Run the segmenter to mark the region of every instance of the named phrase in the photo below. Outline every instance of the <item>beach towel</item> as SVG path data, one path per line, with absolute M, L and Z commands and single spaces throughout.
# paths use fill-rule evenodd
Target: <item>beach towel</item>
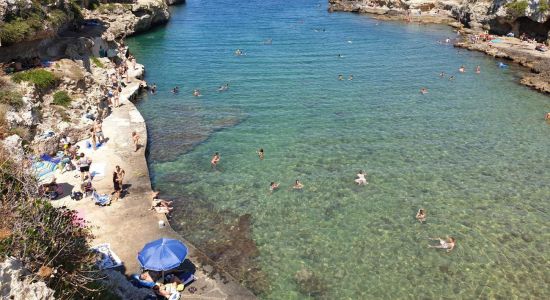
M 99 268 L 101 270 L 114 268 L 122 266 L 122 261 L 112 250 L 109 243 L 104 243 L 91 248 L 93 251 L 98 253 L 100 257 L 96 264 Z
M 40 182 L 44 182 L 48 180 L 49 179 L 53 178 L 53 173 L 56 169 L 57 164 L 49 161 L 38 161 L 40 162 L 35 162 L 32 166 L 33 173 L 34 173 Z
M 110 205 L 111 200 L 108 194 L 99 195 L 97 192 L 93 191 L 92 196 L 95 203 L 96 204 L 102 206 Z

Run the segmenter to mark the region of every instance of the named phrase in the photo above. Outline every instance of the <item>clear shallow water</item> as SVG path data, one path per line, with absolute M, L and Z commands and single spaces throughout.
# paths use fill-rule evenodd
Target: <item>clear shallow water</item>
M 148 81 L 157 83 L 160 93 L 144 97 L 138 106 L 147 121 L 150 136 L 149 159 L 155 186 L 180 202 L 180 209 L 197 201 L 209 204 L 210 211 L 252 215 L 252 237 L 259 247 L 259 264 L 269 279 L 270 287 L 261 297 L 268 299 L 306 299 L 307 288 L 299 287 L 294 276 L 301 269 L 311 270 L 318 280 L 316 297 L 330 299 L 422 298 L 549 298 L 548 260 L 550 175 L 550 126 L 542 120 L 543 112 L 550 110 L 550 99 L 516 84 L 513 70 L 500 70 L 493 59 L 435 43 L 453 34 L 448 27 L 382 22 L 356 14 L 326 12 L 326 4 L 314 1 L 199 1 L 189 0 L 186 6 L 172 8 L 172 21 L 165 27 L 128 40 L 131 50 L 146 67 Z M 459 243 L 451 255 L 427 248 L 427 237 L 453 235 Z M 215 235 L 208 227 L 181 234 L 200 245 Z M 358 169 L 366 169 L 370 184 L 360 188 L 352 183 Z M 413 217 L 419 207 L 427 208 L 429 222 L 420 226 Z M 223 156 L 218 172 L 210 170 L 210 156 L 217 150 Z M 296 178 L 306 185 L 301 192 L 287 190 Z M 269 195 L 268 188 L 270 181 L 281 182 L 281 190 Z M 230 81 L 230 91 L 218 94 L 216 87 Z M 254 152 L 263 146 L 267 158 L 260 162 Z M 441 70 L 457 77 L 454 81 L 438 78 Z M 198 98 L 190 96 L 193 88 L 200 88 L 204 96 Z M 176 212 L 173 223 L 191 222 Z M 173 96 L 168 89 L 179 84 L 181 93 Z M 239 57 L 232 54 L 239 47 L 248 55 Z M 468 73 L 458 74 L 458 66 L 466 65 Z M 472 70 L 479 64 L 483 73 L 476 75 Z M 426 96 L 418 92 L 421 87 L 430 88 Z M 337 80 L 338 74 L 344 74 L 345 81 Z M 272 45 L 262 43 L 272 38 Z

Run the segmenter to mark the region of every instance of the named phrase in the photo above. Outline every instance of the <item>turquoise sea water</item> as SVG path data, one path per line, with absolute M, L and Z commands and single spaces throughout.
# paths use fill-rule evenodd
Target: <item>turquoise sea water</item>
M 149 160 L 155 186 L 178 201 L 178 210 L 193 206 L 196 200 L 209 205 L 210 211 L 252 215 L 252 237 L 258 247 L 260 268 L 269 276 L 269 289 L 260 296 L 267 299 L 307 299 L 308 290 L 296 282 L 295 273 L 306 268 L 317 278 L 309 296 L 324 299 L 486 299 L 549 298 L 549 272 L 550 125 L 543 120 L 543 113 L 550 110 L 550 98 L 516 84 L 516 69 L 498 69 L 495 59 L 435 42 L 456 35 L 447 27 L 377 21 L 367 16 L 345 13 L 327 13 L 326 3 L 315 1 L 206 1 L 188 0 L 186 5 L 172 8 L 172 19 L 167 26 L 128 40 L 132 52 L 147 69 L 146 79 L 160 88 L 157 96 L 145 95 L 138 106 L 147 123 L 150 137 Z M 458 245 L 452 253 L 427 248 L 429 236 L 456 236 Z M 209 227 L 181 233 L 199 246 L 216 234 Z M 354 186 L 354 176 L 360 168 L 368 171 L 369 186 Z M 428 223 L 420 225 L 413 217 L 420 206 L 428 210 Z M 210 169 L 210 158 L 215 151 L 222 153 L 218 172 Z M 303 191 L 288 190 L 296 178 L 306 185 Z M 271 195 L 268 189 L 270 181 L 280 182 L 282 188 Z M 172 221 L 176 225 L 191 221 L 177 212 Z M 254 151 L 263 147 L 267 157 L 261 162 Z M 227 81 L 231 88 L 220 94 L 216 88 Z M 181 92 L 174 96 L 168 90 L 178 84 Z M 203 97 L 192 97 L 194 88 L 202 89 Z M 466 74 L 458 74 L 459 65 L 466 65 Z M 418 92 L 423 86 L 430 90 L 425 96 Z M 479 75 L 472 72 L 477 64 L 482 67 Z M 239 47 L 246 56 L 232 54 Z M 448 73 L 444 79 L 438 77 L 441 71 Z

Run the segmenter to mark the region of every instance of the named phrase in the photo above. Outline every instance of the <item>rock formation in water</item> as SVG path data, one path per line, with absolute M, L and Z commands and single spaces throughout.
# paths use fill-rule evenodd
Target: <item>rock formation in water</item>
M 503 35 L 512 32 L 517 36 L 524 33 L 540 40 L 548 40 L 550 28 L 550 2 L 545 0 L 458 0 L 338 0 L 329 0 L 329 11 L 345 11 L 376 14 L 388 16 L 400 16 L 404 19 L 410 16 L 417 18 L 438 16 L 442 20 L 456 20 L 466 27 L 476 30 L 489 30 L 490 32 Z

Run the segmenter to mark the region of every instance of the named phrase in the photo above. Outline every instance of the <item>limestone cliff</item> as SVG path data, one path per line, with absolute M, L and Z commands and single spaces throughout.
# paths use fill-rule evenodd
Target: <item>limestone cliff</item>
M 398 15 L 404 18 L 428 18 L 437 16 L 439 20 L 450 18 L 458 21 L 467 27 L 477 30 L 487 30 L 499 34 L 505 34 L 512 32 L 517 35 L 525 33 L 539 40 L 547 40 L 550 29 L 550 6 L 548 0 L 329 0 L 329 11 L 346 11 L 384 15 Z

